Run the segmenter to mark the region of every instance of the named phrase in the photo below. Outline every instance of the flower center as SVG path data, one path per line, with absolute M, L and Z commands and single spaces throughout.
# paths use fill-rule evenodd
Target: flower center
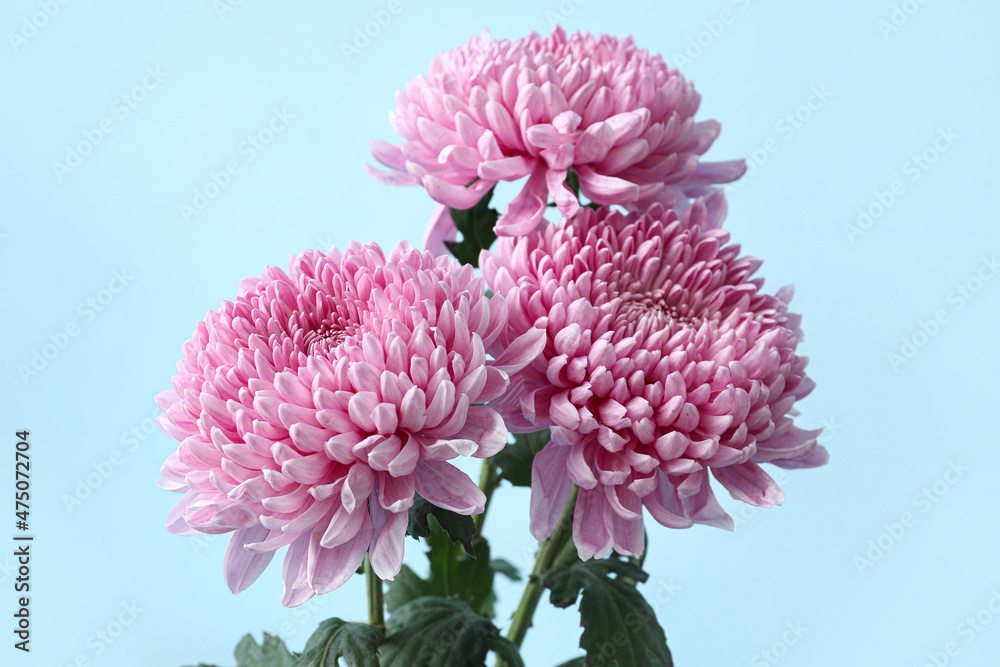
M 632 335 L 640 329 L 650 332 L 675 327 L 683 327 L 698 328 L 701 324 L 701 318 L 690 314 L 685 306 L 668 303 L 666 291 L 660 289 L 639 293 L 623 293 L 621 296 L 623 303 L 617 319 L 615 329 L 627 335 Z
M 327 355 L 339 346 L 349 336 L 349 332 L 337 323 L 328 322 L 323 324 L 317 329 L 309 331 L 304 335 L 304 341 L 307 354 L 312 355 Z

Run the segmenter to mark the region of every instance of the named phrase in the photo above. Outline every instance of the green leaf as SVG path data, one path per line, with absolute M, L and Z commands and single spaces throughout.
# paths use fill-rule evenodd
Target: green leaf
M 559 665 L 556 667 L 584 667 L 585 663 L 585 657 L 578 657 L 566 662 Z
M 520 655 L 517 645 L 505 638 L 501 637 L 496 637 L 489 640 L 488 644 L 490 649 L 510 667 L 524 667 L 524 663 Z
M 478 613 L 489 617 L 493 617 L 492 596 L 494 571 L 491 566 L 489 545 L 484 538 L 477 536 L 473 538 L 472 543 L 475 555 L 471 557 L 455 545 L 447 545 L 443 535 L 438 537 L 428 553 L 431 564 L 431 582 L 440 582 L 443 589 L 444 597 L 457 597 L 463 600 Z
M 499 631 L 489 620 L 477 614 L 466 604 L 459 600 L 436 597 L 423 597 L 410 602 L 391 615 L 387 623 L 387 637 L 381 648 L 381 667 L 484 667 L 486 655 L 491 646 L 491 639 L 499 639 Z
M 359 623 L 346 622 L 338 618 L 330 618 L 321 623 L 308 641 L 302 654 L 294 664 L 294 667 L 338 667 L 340 658 L 344 659 L 348 667 L 379 667 L 378 648 L 383 638 L 382 632 L 371 625 Z
M 513 443 L 506 446 L 498 453 L 492 457 L 491 461 L 501 469 L 502 476 L 516 486 L 530 487 L 532 466 L 535 455 L 550 442 L 550 434 L 548 430 L 525 434 L 516 434 Z
M 474 556 L 470 556 L 459 544 L 453 543 L 435 518 L 429 522 L 427 540 L 429 547 L 427 555 L 430 562 L 430 573 L 427 579 L 420 578 L 409 568 L 404 565 L 394 581 L 390 582 L 386 599 L 388 608 L 391 613 L 415 599 L 426 596 L 453 597 L 463 600 L 478 613 L 492 618 L 494 597 L 492 591 L 495 571 L 490 556 L 489 546 L 486 540 L 478 536 L 473 537 L 470 542 Z
M 264 641 L 259 646 L 251 634 L 246 634 L 235 648 L 234 655 L 237 661 L 237 667 L 291 667 L 295 661 L 295 656 L 286 647 L 283 641 L 275 636 L 264 632 Z
M 522 581 L 522 576 L 518 568 L 508 561 L 504 559 L 491 559 L 490 565 L 494 572 L 505 576 L 512 581 Z
M 417 538 L 429 538 L 431 534 L 431 529 L 428 522 L 428 517 L 433 516 L 444 531 L 449 537 L 452 543 L 461 543 L 469 555 L 475 557 L 475 551 L 472 545 L 472 539 L 476 534 L 474 522 L 471 516 L 460 515 L 436 506 L 415 493 L 415 501 L 409 512 L 407 534 Z
M 577 198 L 578 201 L 580 197 L 580 186 L 579 177 L 576 171 L 571 169 L 567 173 L 565 181 L 566 184 Z
M 449 208 L 449 212 L 457 228 L 462 234 L 462 241 L 446 242 L 446 246 L 459 261 L 477 267 L 480 250 L 487 249 L 492 245 L 496 238 L 494 227 L 499 216 L 498 212 L 489 206 L 493 193 L 493 188 L 473 207 L 465 210 Z
M 655 613 L 632 582 L 645 582 L 649 576 L 634 563 L 613 559 L 593 560 L 551 570 L 542 582 L 550 591 L 550 602 L 559 607 L 567 607 L 575 603 L 582 592 L 580 605 L 581 623 L 584 629 L 579 645 L 588 653 L 583 667 L 598 665 L 609 667 L 672 667 L 673 663 L 664 632 L 656 620 Z
M 432 583 L 421 578 L 410 568 L 404 564 L 394 579 L 388 582 L 388 590 L 385 597 L 387 608 L 390 613 L 394 613 L 397 609 L 418 598 L 434 594 Z

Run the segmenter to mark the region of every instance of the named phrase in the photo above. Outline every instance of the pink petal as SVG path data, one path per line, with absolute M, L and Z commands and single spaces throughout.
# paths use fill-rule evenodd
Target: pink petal
M 323 548 L 332 549 L 348 542 L 361 530 L 363 524 L 370 521 L 367 507 L 363 505 L 352 512 L 342 507 L 332 514 L 326 529 L 321 538 L 320 544 Z
M 368 497 L 374 487 L 375 477 L 370 467 L 361 462 L 352 466 L 344 483 L 341 492 L 341 501 L 348 511 L 354 511 L 358 501 L 362 501 Z
M 468 409 L 465 426 L 452 438 L 467 439 L 479 444 L 474 454 L 475 458 L 486 458 L 492 456 L 501 450 L 507 444 L 508 432 L 501 416 L 494 409 L 484 406 L 473 406 Z
M 415 483 L 415 476 L 396 477 L 380 472 L 378 486 L 378 504 L 390 513 L 398 513 L 407 511 L 414 503 Z
M 484 510 L 486 498 L 482 491 L 467 475 L 448 463 L 442 462 L 420 460 L 416 469 L 416 491 L 424 498 L 433 504 L 463 515 L 479 514 Z
M 700 162 L 690 176 L 685 180 L 685 184 L 700 185 L 720 184 L 734 182 L 743 176 L 747 169 L 746 161 L 742 159 L 722 162 Z
M 195 535 L 200 532 L 188 524 L 184 519 L 184 517 L 190 505 L 200 497 L 200 492 L 192 490 L 184 495 L 175 505 L 168 514 L 166 521 L 166 527 L 169 532 L 178 535 L 186 536 Z
M 492 181 L 515 181 L 529 175 L 536 169 L 537 159 L 527 156 L 515 156 L 485 161 L 480 164 L 478 170 L 478 177 Z
M 295 607 L 310 599 L 314 594 L 312 590 L 304 585 L 307 566 L 307 555 L 311 536 L 307 533 L 301 535 L 289 546 L 284 559 L 282 575 L 284 584 L 282 604 L 287 607 Z
M 575 151 L 576 164 L 580 165 L 603 160 L 615 143 L 614 131 L 608 123 L 602 121 L 592 125 L 577 139 Z
M 720 468 L 712 468 L 713 475 L 725 486 L 733 498 L 762 508 L 784 503 L 785 497 L 775 481 L 758 465 L 752 461 L 741 464 L 737 464 Z
M 323 594 L 333 591 L 343 585 L 359 568 L 370 545 L 373 529 L 370 520 L 364 522 L 361 528 L 349 542 L 332 549 L 325 549 L 320 544 L 321 536 L 319 531 L 313 531 L 308 548 L 307 579 L 309 584 L 316 593 Z
M 389 171 L 377 169 L 363 162 L 363 168 L 369 176 L 382 183 L 392 185 L 402 185 L 407 186 L 418 185 L 419 181 L 414 177 L 404 172 L 396 171 Z
M 275 552 L 261 553 L 252 553 L 243 547 L 248 543 L 254 543 L 265 539 L 270 530 L 262 525 L 257 525 L 236 531 L 231 538 L 224 559 L 224 574 L 227 585 L 232 593 L 237 594 L 249 587 L 262 573 L 273 557 Z
M 423 244 L 425 249 L 436 255 L 446 255 L 450 253 L 444 241 L 454 242 L 457 238 L 458 231 L 452 218 L 448 207 L 442 204 L 438 204 L 431 217 L 426 230 Z
M 616 144 L 624 144 L 640 136 L 649 124 L 651 118 L 651 114 L 649 108 L 641 108 L 614 115 L 607 119 L 607 123 L 611 128 L 614 133 Z
M 585 561 L 594 558 L 598 559 L 603 558 L 610 554 L 614 546 L 614 536 L 612 530 L 612 512 L 607 503 L 602 489 L 589 490 L 581 489 L 578 496 L 574 517 L 573 536 L 580 559 Z
M 568 218 L 574 217 L 578 213 L 581 208 L 577 197 L 565 182 L 567 174 L 566 170 L 548 170 L 546 177 L 546 181 L 547 187 L 555 202 L 561 214 Z
M 549 443 L 536 455 L 532 467 L 531 501 L 530 508 L 530 531 L 537 540 L 543 541 L 551 535 L 568 500 L 571 491 L 572 483 L 566 472 L 566 462 L 570 448 Z
M 807 430 L 793 426 L 779 435 L 757 442 L 757 451 L 753 458 L 757 462 L 768 462 L 780 465 L 779 461 L 792 461 L 804 459 L 808 459 L 817 445 L 817 438 L 821 433 L 823 429 Z
M 536 359 L 544 348 L 546 339 L 545 330 L 538 328 L 532 328 L 512 341 L 491 365 L 509 375 L 516 373 Z
M 570 452 L 566 464 L 568 473 L 573 482 L 584 489 L 593 489 L 598 486 L 598 481 L 585 457 L 585 444 L 574 445 L 569 446 Z
M 597 203 L 603 205 L 624 204 L 638 199 L 639 193 L 639 186 L 632 182 L 611 176 L 601 175 L 588 166 L 582 166 L 577 169 L 580 180 L 581 190 L 588 198 Z
M 380 140 L 371 140 L 368 144 L 373 155 L 380 163 L 389 168 L 396 171 L 404 171 L 406 161 L 404 157 L 400 146 L 395 144 Z
M 383 511 L 377 504 L 373 504 L 377 512 L 384 512 L 383 525 L 375 531 L 369 549 L 371 566 L 377 576 L 384 580 L 393 580 L 400 570 L 404 553 L 404 545 L 406 530 L 408 523 L 408 515 L 406 511 L 396 513 Z
M 465 210 L 475 206 L 495 183 L 484 180 L 480 180 L 467 187 L 450 183 L 432 175 L 427 175 L 422 178 L 422 183 L 430 196 L 436 201 L 456 209 Z
M 637 558 L 641 556 L 645 547 L 645 535 L 642 517 L 631 519 L 623 518 L 615 513 L 612 517 L 612 530 L 614 537 L 614 547 L 616 551 L 624 555 Z
M 547 190 L 545 182 L 545 168 L 537 168 L 529 178 L 521 192 L 509 204 L 495 226 L 495 231 L 498 236 L 521 236 L 534 230 L 543 221 L 546 208 L 547 196 Z

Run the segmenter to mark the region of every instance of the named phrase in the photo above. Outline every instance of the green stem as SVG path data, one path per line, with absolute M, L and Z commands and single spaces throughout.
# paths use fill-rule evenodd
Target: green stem
M 368 604 L 368 623 L 380 630 L 384 630 L 385 625 L 384 608 L 384 597 L 383 582 L 374 571 L 367 556 L 366 555 L 365 564 Z
M 488 459 L 483 461 L 479 483 L 479 485 L 486 497 L 486 503 L 482 513 L 473 517 L 475 529 L 477 534 L 482 534 L 483 526 L 493 493 L 498 487 L 501 479 L 499 469 Z
M 551 536 L 541 544 L 533 570 L 530 576 L 518 608 L 515 613 L 507 637 L 519 647 L 531 625 L 532 618 L 544 590 L 542 582 L 544 576 L 551 568 L 571 535 L 574 511 L 578 492 L 578 488 L 574 485 L 573 489 L 563 512 Z M 498 667 L 506 667 L 502 661 L 497 662 Z

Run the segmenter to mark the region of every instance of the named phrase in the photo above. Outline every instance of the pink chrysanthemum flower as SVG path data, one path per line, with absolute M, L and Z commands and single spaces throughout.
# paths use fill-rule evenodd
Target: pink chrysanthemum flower
M 447 461 L 459 456 L 488 457 L 506 445 L 507 430 L 496 410 L 480 405 L 505 393 L 509 376 L 537 355 L 545 339 L 541 332 L 516 338 L 506 347 L 496 341 L 507 320 L 503 297 L 486 297 L 484 281 L 470 267 L 398 244 L 387 259 L 379 246 L 351 244 L 346 251 L 307 251 L 291 259 L 288 272 L 270 266 L 259 278 L 244 280 L 236 299 L 209 313 L 186 344 L 171 390 L 159 395 L 161 429 L 182 443 L 163 465 L 161 485 L 186 494 L 167 518 L 167 529 L 178 534 L 234 532 L 225 559 L 225 578 L 233 593 L 242 591 L 260 575 L 278 548 L 289 545 L 284 561 L 284 605 L 293 606 L 343 585 L 369 553 L 374 571 L 389 580 L 400 570 L 408 512 L 416 492 L 435 505 L 466 515 L 482 512 L 486 497 L 470 479 Z
M 374 177 L 391 184 L 422 185 L 440 205 L 433 218 L 427 234 L 428 249 L 441 250 L 443 241 L 455 237 L 455 229 L 446 208 L 470 209 L 499 181 L 529 180 L 498 221 L 496 231 L 499 236 L 516 236 L 532 231 L 542 220 L 550 194 L 564 216 L 573 217 L 581 206 L 565 182 L 570 168 L 578 174 L 581 193 L 597 204 L 645 205 L 657 201 L 682 210 L 691 197 L 704 195 L 712 184 L 732 182 L 745 172 L 745 161 L 698 162 L 720 133 L 717 121 L 694 121 L 701 97 L 677 70 L 668 68 L 662 57 L 637 48 L 632 39 L 576 33 L 568 36 L 559 27 L 547 38 L 534 33 L 518 41 L 492 40 L 487 32 L 432 60 L 428 76 L 419 76 L 397 93 L 398 110 L 389 115 L 394 130 L 406 140 L 402 146 L 380 141 L 371 142 L 374 157 L 391 171 L 368 170 Z
M 738 245 L 726 245 L 729 233 L 717 228 L 724 205 L 721 192 L 696 201 L 682 216 L 655 203 L 645 214 L 585 210 L 573 220 L 551 225 L 519 239 L 500 239 L 493 254 L 483 251 L 481 265 L 490 288 L 507 296 L 509 329 L 505 336 L 516 337 L 536 326 L 547 331 L 545 352 L 512 380 L 512 389 L 494 404 L 515 433 L 551 428 L 552 440 L 536 457 L 532 478 L 531 531 L 540 540 L 550 535 L 575 482 L 580 488 L 574 519 L 574 538 L 581 558 L 603 557 L 613 550 L 636 557 L 644 550 L 643 505 L 658 523 L 678 529 L 701 523 L 732 529 L 733 521 L 713 496 L 708 471 L 738 500 L 764 507 L 783 502 L 785 496 L 759 463 L 767 462 L 788 468 L 821 466 L 829 453 L 815 441 L 820 431 L 807 431 L 792 425 L 792 405 L 814 388 L 805 373 L 806 358 L 796 355 L 801 316 L 786 312 L 792 289 L 782 289 L 773 297 L 762 292 L 763 279 L 751 277 L 761 262 L 740 255 Z

